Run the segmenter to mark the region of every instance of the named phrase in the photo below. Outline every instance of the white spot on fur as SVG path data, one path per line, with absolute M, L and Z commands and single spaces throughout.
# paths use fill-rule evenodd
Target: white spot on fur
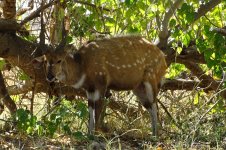
M 88 99 L 94 102 L 100 99 L 100 94 L 99 90 L 95 90 L 94 92 L 86 92 L 87 96 Z
M 79 80 L 78 81 L 78 82 L 71 86 L 74 87 L 76 89 L 81 88 L 85 81 L 86 77 L 86 75 L 84 73 Z
M 81 53 L 85 54 L 85 50 L 82 50 Z
M 129 64 L 126 66 L 129 68 L 133 67 Z
M 146 59 L 144 58 L 142 58 L 142 62 L 144 63 Z
M 122 65 L 122 68 L 126 68 L 126 66 L 124 65 Z
M 138 64 L 134 63 L 132 64 L 135 66 Z
M 117 67 L 118 71 L 120 68 L 118 65 Z
M 156 62 L 158 62 L 158 59 L 153 60 Z
M 101 72 L 99 72 L 99 75 L 102 76 L 104 74 Z
M 114 57 L 115 60 L 119 60 L 119 57 Z

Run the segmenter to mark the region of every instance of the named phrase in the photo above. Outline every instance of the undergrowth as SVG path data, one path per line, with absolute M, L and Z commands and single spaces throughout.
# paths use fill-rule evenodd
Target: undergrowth
M 13 145 L 15 149 L 19 147 L 18 143 L 25 143 L 24 147 L 35 146 L 41 149 L 50 144 L 51 145 L 63 148 L 63 149 L 81 147 L 88 149 L 92 146 L 93 140 L 102 143 L 106 149 L 128 149 L 132 148 L 145 149 L 156 149 L 160 148 L 167 149 L 226 149 L 226 110 L 225 103 L 222 98 L 215 93 L 211 93 L 207 94 L 201 91 L 194 91 L 190 92 L 182 91 L 164 91 L 159 94 L 159 117 L 161 124 L 161 129 L 159 139 L 152 138 L 150 134 L 151 133 L 149 115 L 130 92 L 113 93 L 112 99 L 105 100 L 108 101 L 115 100 L 122 107 L 118 110 L 107 108 L 104 122 L 108 132 L 102 133 L 98 131 L 96 138 L 87 134 L 88 111 L 86 101 L 80 100 L 69 101 L 63 98 L 57 105 L 51 105 L 51 108 L 47 105 L 37 106 L 48 102 L 47 101 L 40 103 L 40 99 L 34 99 L 37 100 L 34 114 L 31 114 L 30 111 L 23 106 L 29 106 L 29 104 L 20 104 L 21 108 L 17 110 L 16 116 L 8 117 L 1 116 L 2 133 L 0 141 L 3 145 L 8 139 L 13 138 L 15 142 Z M 31 143 L 26 145 L 26 139 Z M 42 145 L 37 145 L 37 140 Z M 62 142 L 63 139 L 67 139 L 66 142 Z M 29 140 L 32 136 L 33 140 Z M 12 144 L 14 142 L 7 142 Z M 53 99 L 48 101 L 53 101 Z

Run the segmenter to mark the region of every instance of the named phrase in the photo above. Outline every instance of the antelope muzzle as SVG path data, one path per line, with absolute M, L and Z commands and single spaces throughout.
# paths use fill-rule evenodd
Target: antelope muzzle
M 54 82 L 56 80 L 55 76 L 52 71 L 52 66 L 51 65 L 47 67 L 47 81 L 50 82 Z

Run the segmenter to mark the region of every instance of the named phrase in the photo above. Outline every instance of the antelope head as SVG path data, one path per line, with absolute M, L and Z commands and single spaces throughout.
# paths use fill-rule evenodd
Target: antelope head
M 80 64 L 81 60 L 80 55 L 74 54 L 71 53 L 64 50 L 60 50 L 56 51 L 52 51 L 46 52 L 43 56 L 36 58 L 35 59 L 39 62 L 44 62 L 46 73 L 46 77 L 47 81 L 52 82 L 56 81 L 57 80 L 63 83 L 68 84 L 73 84 L 77 80 L 76 76 L 78 75 L 79 77 L 80 73 Z
M 60 52 L 62 53 L 55 52 L 57 53 L 50 53 L 43 56 L 45 61 L 46 61 L 46 68 L 47 76 L 46 74 L 47 81 L 52 82 L 56 80 L 63 81 L 65 81 L 66 77 L 66 75 L 68 71 L 65 67 L 67 67 L 66 63 L 68 63 L 65 60 L 66 56 L 67 56 L 65 52 Z

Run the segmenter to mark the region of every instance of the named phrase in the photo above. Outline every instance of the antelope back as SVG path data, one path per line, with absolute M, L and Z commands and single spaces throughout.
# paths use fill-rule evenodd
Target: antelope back
M 158 84 L 165 73 L 166 68 L 166 64 L 164 55 L 159 48 L 140 36 L 125 36 L 123 37 L 116 37 L 108 39 L 97 40 L 86 44 L 80 48 L 78 52 L 84 60 L 84 71 L 88 76 L 90 75 L 92 79 L 90 80 L 95 80 L 96 76 L 105 76 L 109 87 L 117 90 L 124 90 L 131 89 L 138 85 L 141 81 L 148 80 L 155 80 Z

